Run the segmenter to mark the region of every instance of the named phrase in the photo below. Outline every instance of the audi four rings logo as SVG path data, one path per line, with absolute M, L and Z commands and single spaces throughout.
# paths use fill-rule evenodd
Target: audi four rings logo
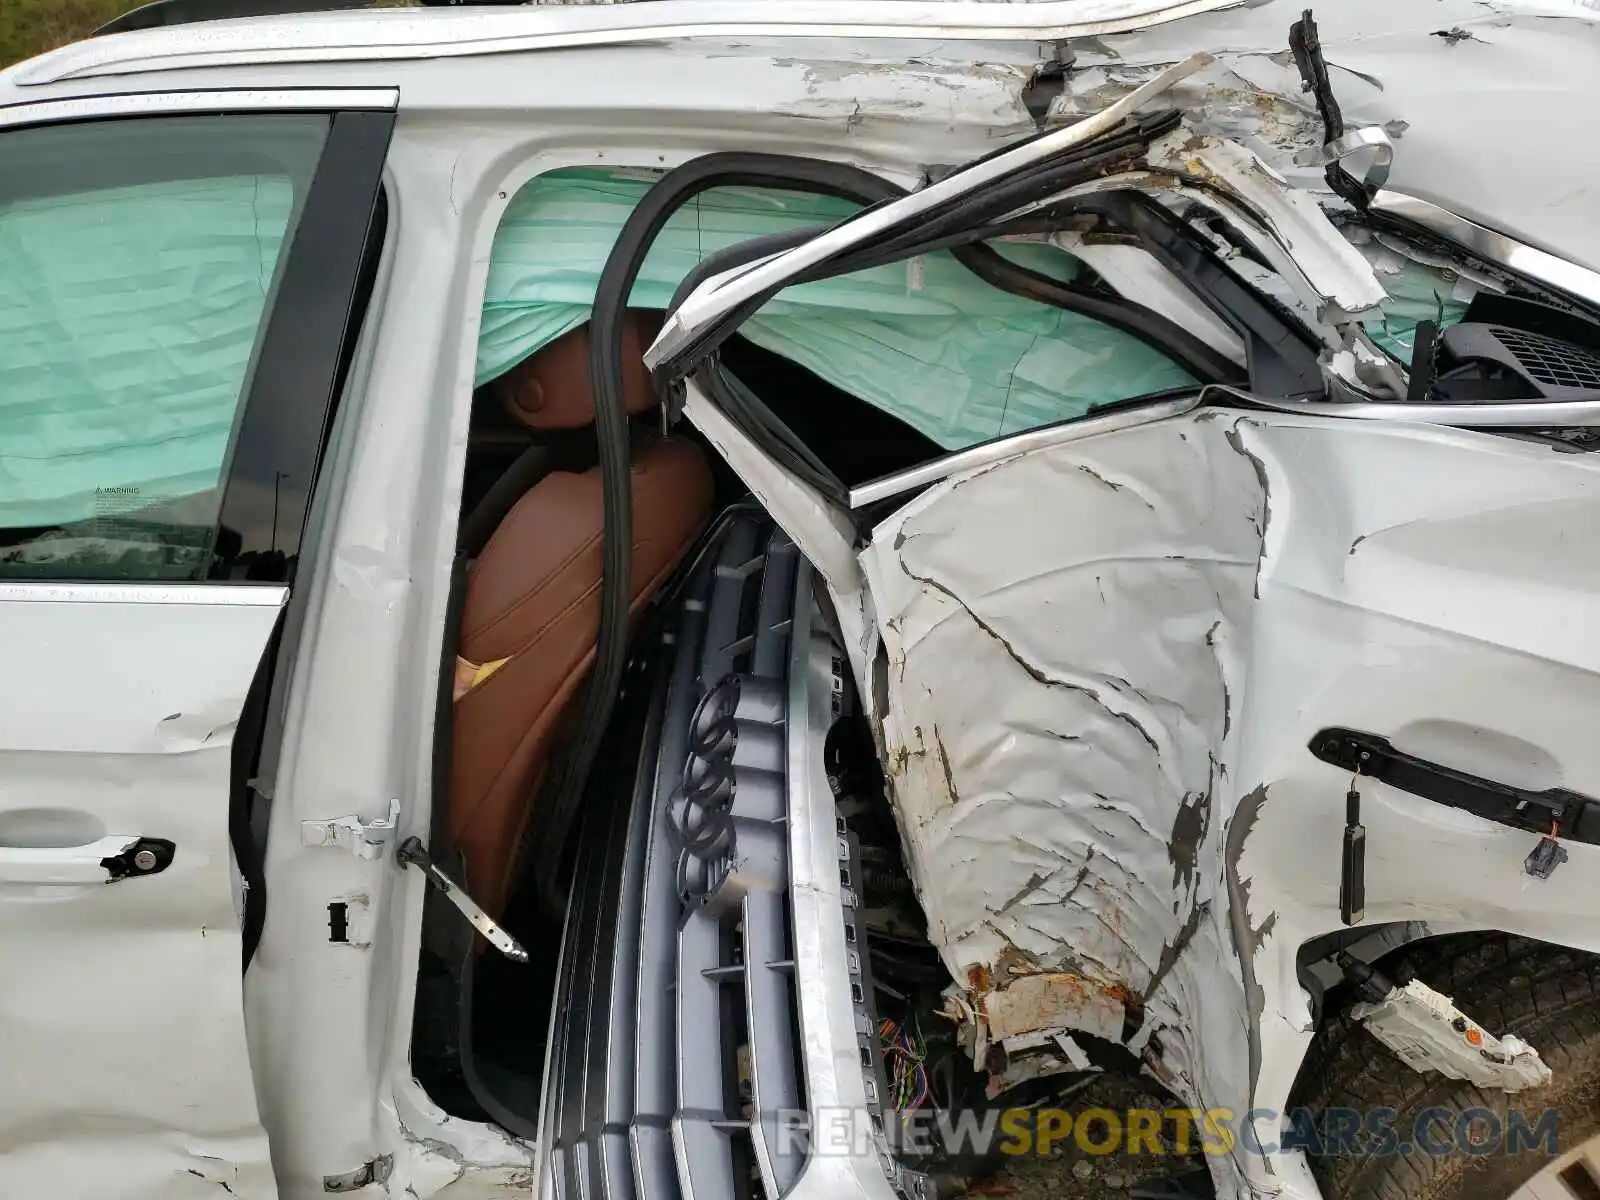
M 739 736 L 734 718 L 738 706 L 741 688 L 739 677 L 728 676 L 715 686 L 701 701 L 691 723 L 691 747 L 680 784 L 671 801 L 669 817 L 680 847 L 677 869 L 678 893 L 685 904 L 699 904 L 713 898 L 728 878 L 734 856 L 736 835 L 732 813 L 737 784 L 733 759 Z

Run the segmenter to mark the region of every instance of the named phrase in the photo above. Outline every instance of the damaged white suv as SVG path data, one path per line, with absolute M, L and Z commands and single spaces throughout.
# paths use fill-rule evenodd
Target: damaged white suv
M 9 680 L 0 728 L 0 930 L 13 954 L 0 986 L 0 1196 L 192 1197 L 921 1198 L 955 1194 L 1024 1143 L 1044 1151 L 1054 1100 L 1093 1074 L 1126 1073 L 1207 1132 L 1192 1196 L 1600 1198 L 1600 742 L 1586 696 L 1600 702 L 1600 240 L 1593 157 L 1566 124 L 1600 103 L 1597 15 L 1576 4 L 1347 0 L 1315 20 L 1279 0 L 1051 0 L 1030 4 L 727 0 L 204 19 L 282 5 L 163 0 L 96 37 L 0 72 L 0 634 Z M 1003 1119 L 987 1142 L 905 1138 L 927 1115 Z M 1091 1138 L 1162 1147 L 1112 1111 Z

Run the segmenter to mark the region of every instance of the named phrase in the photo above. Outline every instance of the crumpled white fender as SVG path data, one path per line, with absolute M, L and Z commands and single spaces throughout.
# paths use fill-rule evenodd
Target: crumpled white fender
M 1210 410 L 1034 451 L 933 486 L 877 527 L 861 559 L 882 644 L 873 705 L 910 868 L 936 944 L 985 1042 L 1024 1032 L 1077 1029 L 1122 1042 L 1187 1104 L 1261 1114 L 1257 1133 L 1271 1144 L 1313 1027 L 1295 958 L 1305 940 L 1338 929 L 1338 851 L 1349 779 L 1308 752 L 1315 731 L 1335 723 L 1374 730 L 1431 757 L 1494 778 L 1596 787 L 1600 753 L 1573 717 L 1600 694 L 1600 638 L 1577 615 L 1600 594 L 1600 570 L 1559 550 L 1564 532 L 1600 521 L 1600 464 L 1527 441 L 1427 426 Z M 1380 785 L 1366 784 L 1367 922 L 1427 921 L 1431 930 L 1499 928 L 1574 945 L 1597 942 L 1580 917 L 1600 900 L 1600 880 L 1569 868 L 1531 886 L 1522 871 L 1531 836 Z M 1300 1191 L 1301 1161 L 1240 1148 L 1212 1162 L 1221 1195 Z

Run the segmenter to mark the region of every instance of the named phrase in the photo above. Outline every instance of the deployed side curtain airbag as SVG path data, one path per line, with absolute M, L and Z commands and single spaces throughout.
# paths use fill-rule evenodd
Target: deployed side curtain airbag
M 144 184 L 0 203 L 0 528 L 61 525 L 107 516 L 106 497 L 133 497 L 126 507 L 179 500 L 217 487 L 280 249 L 289 233 L 295 196 L 288 177 L 240 176 Z
M 901 263 L 789 288 L 762 308 L 741 330 L 752 341 L 912 425 L 945 448 L 956 449 L 1007 433 L 1077 417 L 1097 404 L 1188 385 L 1192 378 L 1158 350 L 1098 320 L 1008 294 L 978 278 L 944 251 Z M 476 372 L 482 383 L 587 319 L 600 271 L 626 218 L 654 181 L 637 174 L 584 169 L 555 172 L 533 180 L 514 198 L 494 241 Z M 681 280 L 707 255 L 754 237 L 838 221 L 859 209 L 847 201 L 764 188 L 724 188 L 698 196 L 672 217 L 649 253 L 628 301 L 635 307 L 666 309 Z M 1070 281 L 1077 272 L 1077 260 L 1048 245 L 1016 243 L 1001 246 L 1006 257 L 1051 278 Z

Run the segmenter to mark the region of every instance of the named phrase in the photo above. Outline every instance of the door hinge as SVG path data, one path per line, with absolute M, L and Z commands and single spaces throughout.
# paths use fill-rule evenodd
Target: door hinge
M 397 828 L 400 805 L 398 799 L 391 799 L 387 817 L 371 821 L 352 815 L 321 821 L 302 821 L 302 843 L 307 846 L 324 846 L 344 848 L 357 857 L 368 861 L 382 858 Z
M 424 875 L 491 945 L 506 957 L 520 963 L 526 963 L 529 958 L 527 951 L 517 940 L 474 902 L 468 894 L 435 863 L 420 838 L 413 836 L 403 841 L 396 854 L 397 861 L 403 866 L 414 866 L 423 871 Z

